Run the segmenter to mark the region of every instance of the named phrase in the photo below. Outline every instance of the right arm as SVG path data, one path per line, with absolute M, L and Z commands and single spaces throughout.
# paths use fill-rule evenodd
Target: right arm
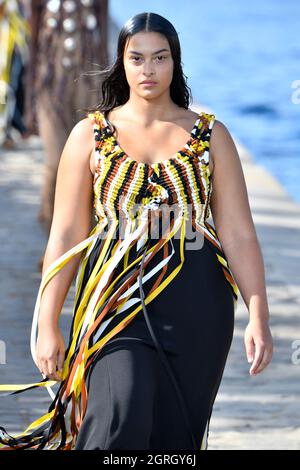
M 63 254 L 88 236 L 92 228 L 93 218 L 93 176 L 90 169 L 90 158 L 94 143 L 94 136 L 92 126 L 89 118 L 84 118 L 74 126 L 65 144 L 60 160 L 57 173 L 53 217 L 48 241 L 44 257 L 42 276 L 50 265 Z M 38 333 L 36 354 L 38 367 L 43 374 L 55 380 L 60 380 L 56 371 L 56 367 L 61 370 L 63 365 L 65 348 L 63 338 L 59 328 L 59 318 L 66 297 L 79 265 L 80 258 L 83 253 L 79 252 L 70 259 L 52 278 L 45 287 L 41 298 L 38 325 Z

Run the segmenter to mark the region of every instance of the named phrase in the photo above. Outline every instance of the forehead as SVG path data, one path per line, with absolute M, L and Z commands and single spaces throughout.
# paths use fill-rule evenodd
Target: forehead
M 147 55 L 148 54 L 152 54 L 163 49 L 165 52 L 170 50 L 169 44 L 167 38 L 163 35 L 159 33 L 155 32 L 139 32 L 134 35 L 128 39 L 125 47 L 124 52 L 130 53 L 130 51 L 134 51 L 143 54 Z

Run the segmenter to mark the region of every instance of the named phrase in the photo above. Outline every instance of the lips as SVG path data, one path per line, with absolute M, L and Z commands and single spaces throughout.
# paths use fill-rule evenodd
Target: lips
M 150 81 L 145 81 L 141 82 L 141 84 L 155 84 L 158 82 Z

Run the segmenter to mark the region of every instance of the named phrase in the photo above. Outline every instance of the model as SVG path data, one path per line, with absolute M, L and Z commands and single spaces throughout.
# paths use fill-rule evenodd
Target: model
M 37 299 L 32 328 L 32 355 L 45 380 L 25 386 L 1 386 L 0 390 L 22 392 L 29 388 L 59 386 L 48 412 L 28 427 L 22 435 L 10 437 L 2 427 L 1 440 L 4 448 L 79 450 L 150 449 L 170 450 L 207 449 L 210 417 L 231 344 L 239 289 L 249 310 L 249 321 L 245 333 L 246 352 L 252 376 L 261 372 L 271 360 L 272 345 L 262 257 L 250 211 L 241 163 L 229 131 L 214 115 L 203 111 L 196 113 L 189 109 L 190 98 L 181 67 L 180 45 L 176 31 L 168 20 L 155 13 L 141 13 L 128 20 L 119 33 L 117 58 L 103 84 L 103 99 L 100 105 L 75 125 L 65 145 L 59 166 L 53 219 L 44 262 L 42 280 Z M 60 312 L 75 273 L 76 287 L 72 324 L 67 349 L 59 326 Z M 94 208 L 97 222 L 92 229 Z M 215 224 L 207 222 L 211 213 Z

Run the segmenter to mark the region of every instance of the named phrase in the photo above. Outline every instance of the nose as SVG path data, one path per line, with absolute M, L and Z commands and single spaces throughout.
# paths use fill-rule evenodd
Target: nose
M 153 74 L 154 73 L 153 69 L 153 65 L 150 63 L 148 64 L 146 60 L 144 66 L 143 71 L 144 75 L 149 76 Z

